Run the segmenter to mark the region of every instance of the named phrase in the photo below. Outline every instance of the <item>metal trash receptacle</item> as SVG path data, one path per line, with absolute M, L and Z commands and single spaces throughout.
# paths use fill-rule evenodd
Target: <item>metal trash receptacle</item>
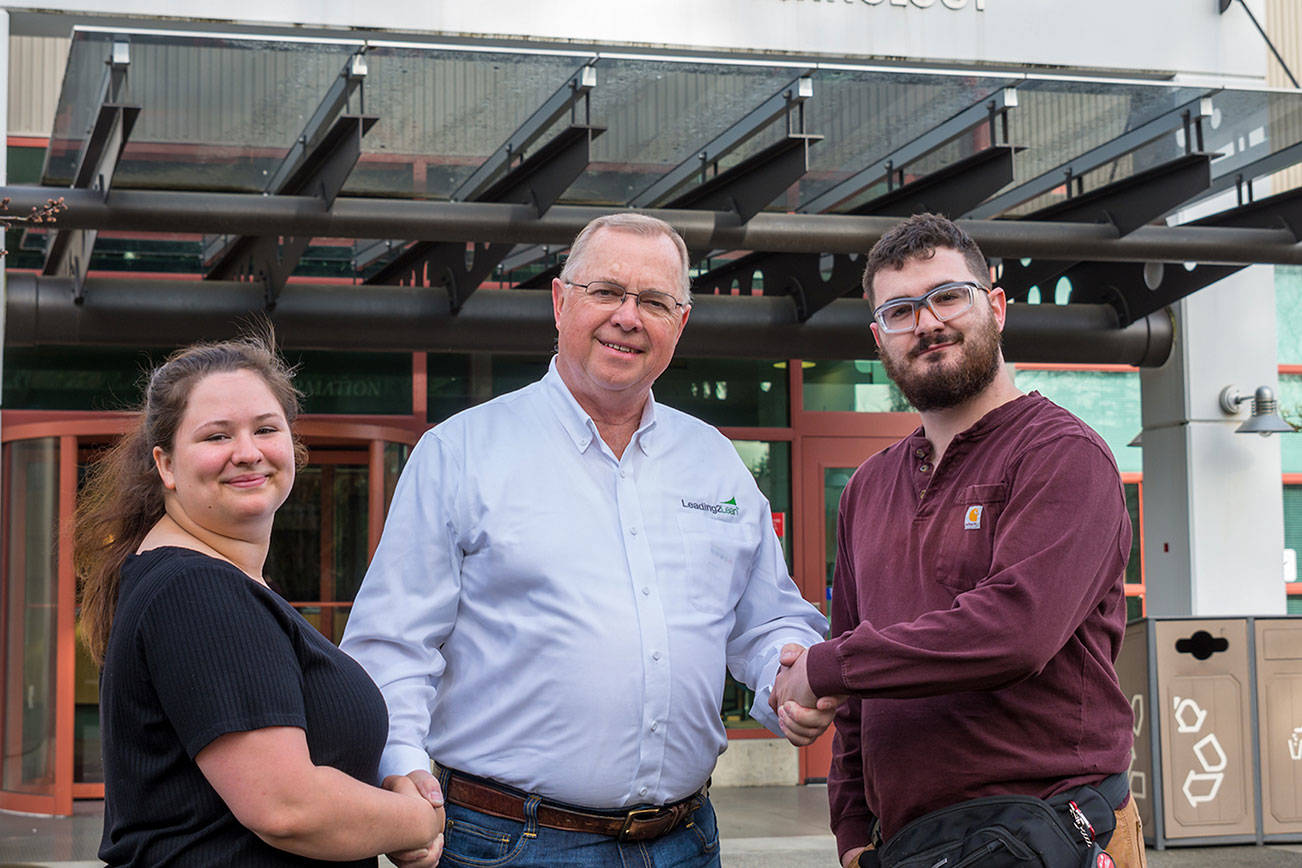
M 1254 620 L 1256 690 L 1258 713 L 1258 750 L 1261 780 L 1261 815 L 1263 838 L 1268 841 L 1302 841 L 1302 618 L 1258 618 Z
M 1258 842 L 1252 684 L 1253 658 L 1250 645 L 1249 618 L 1160 618 L 1139 620 L 1128 625 L 1117 667 L 1119 679 L 1135 713 L 1135 747 L 1131 770 L 1131 788 L 1144 826 L 1146 842 L 1156 847 Z

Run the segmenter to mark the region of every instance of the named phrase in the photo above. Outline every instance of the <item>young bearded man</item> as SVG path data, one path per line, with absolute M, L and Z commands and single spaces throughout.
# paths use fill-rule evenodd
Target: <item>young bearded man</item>
M 829 641 L 785 654 L 772 699 L 812 705 L 817 697 L 849 695 L 837 714 L 834 758 L 829 777 L 831 820 L 843 865 L 894 864 L 911 852 L 936 846 L 940 827 L 913 820 L 984 797 L 1032 797 L 1053 803 L 1030 834 L 1057 834 L 1057 819 L 1083 859 L 1052 864 L 1108 865 L 1102 847 L 1123 868 L 1144 866 L 1142 836 L 1127 777 L 1132 745 L 1132 715 L 1114 670 L 1126 619 L 1123 579 L 1132 533 L 1116 464 L 1107 444 L 1080 420 L 1036 393 L 1019 392 L 1004 361 L 1000 344 L 1008 303 L 1001 288 L 991 286 L 987 262 L 969 235 L 939 215 L 916 215 L 885 235 L 870 253 L 862 285 L 874 309 L 873 335 L 888 373 L 922 417 L 915 433 L 864 462 L 841 498 Z M 981 866 L 1006 864 L 961 808 L 955 853 L 965 859 L 978 844 L 993 854 Z

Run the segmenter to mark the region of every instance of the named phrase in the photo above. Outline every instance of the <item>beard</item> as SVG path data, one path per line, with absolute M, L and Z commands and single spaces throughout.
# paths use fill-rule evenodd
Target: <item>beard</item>
M 879 355 L 886 372 L 912 406 L 921 412 L 953 408 L 978 395 L 992 383 L 1001 365 L 1000 351 L 1001 335 L 992 316 L 987 312 L 986 318 L 967 333 L 925 335 L 901 357 L 882 350 Z M 954 365 L 929 364 L 913 367 L 909 365 L 929 347 L 947 341 L 954 341 L 960 356 Z

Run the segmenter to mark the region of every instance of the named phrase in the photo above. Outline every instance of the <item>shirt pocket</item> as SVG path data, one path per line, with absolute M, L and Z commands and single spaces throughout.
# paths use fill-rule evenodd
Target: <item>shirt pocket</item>
M 754 556 L 755 544 L 749 526 L 702 517 L 691 516 L 677 518 L 684 557 L 684 569 L 681 576 L 687 601 L 695 608 L 712 615 L 721 615 L 735 608 Z
M 938 582 L 956 594 L 972 589 L 990 574 L 993 560 L 993 544 L 999 519 L 1008 497 L 1007 485 L 1003 483 L 981 483 L 963 488 L 941 508 L 935 521 L 936 537 L 932 542 L 937 554 Z

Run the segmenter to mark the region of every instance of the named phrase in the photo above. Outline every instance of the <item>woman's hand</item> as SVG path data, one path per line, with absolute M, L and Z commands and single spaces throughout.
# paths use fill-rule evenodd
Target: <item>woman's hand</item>
M 445 814 L 441 789 L 436 778 L 430 773 L 416 770 L 406 775 L 391 775 L 383 780 L 383 788 L 401 795 L 422 799 L 431 807 L 432 818 L 430 843 L 426 847 L 386 854 L 388 858 L 399 868 L 430 868 L 437 865 L 442 855 Z

